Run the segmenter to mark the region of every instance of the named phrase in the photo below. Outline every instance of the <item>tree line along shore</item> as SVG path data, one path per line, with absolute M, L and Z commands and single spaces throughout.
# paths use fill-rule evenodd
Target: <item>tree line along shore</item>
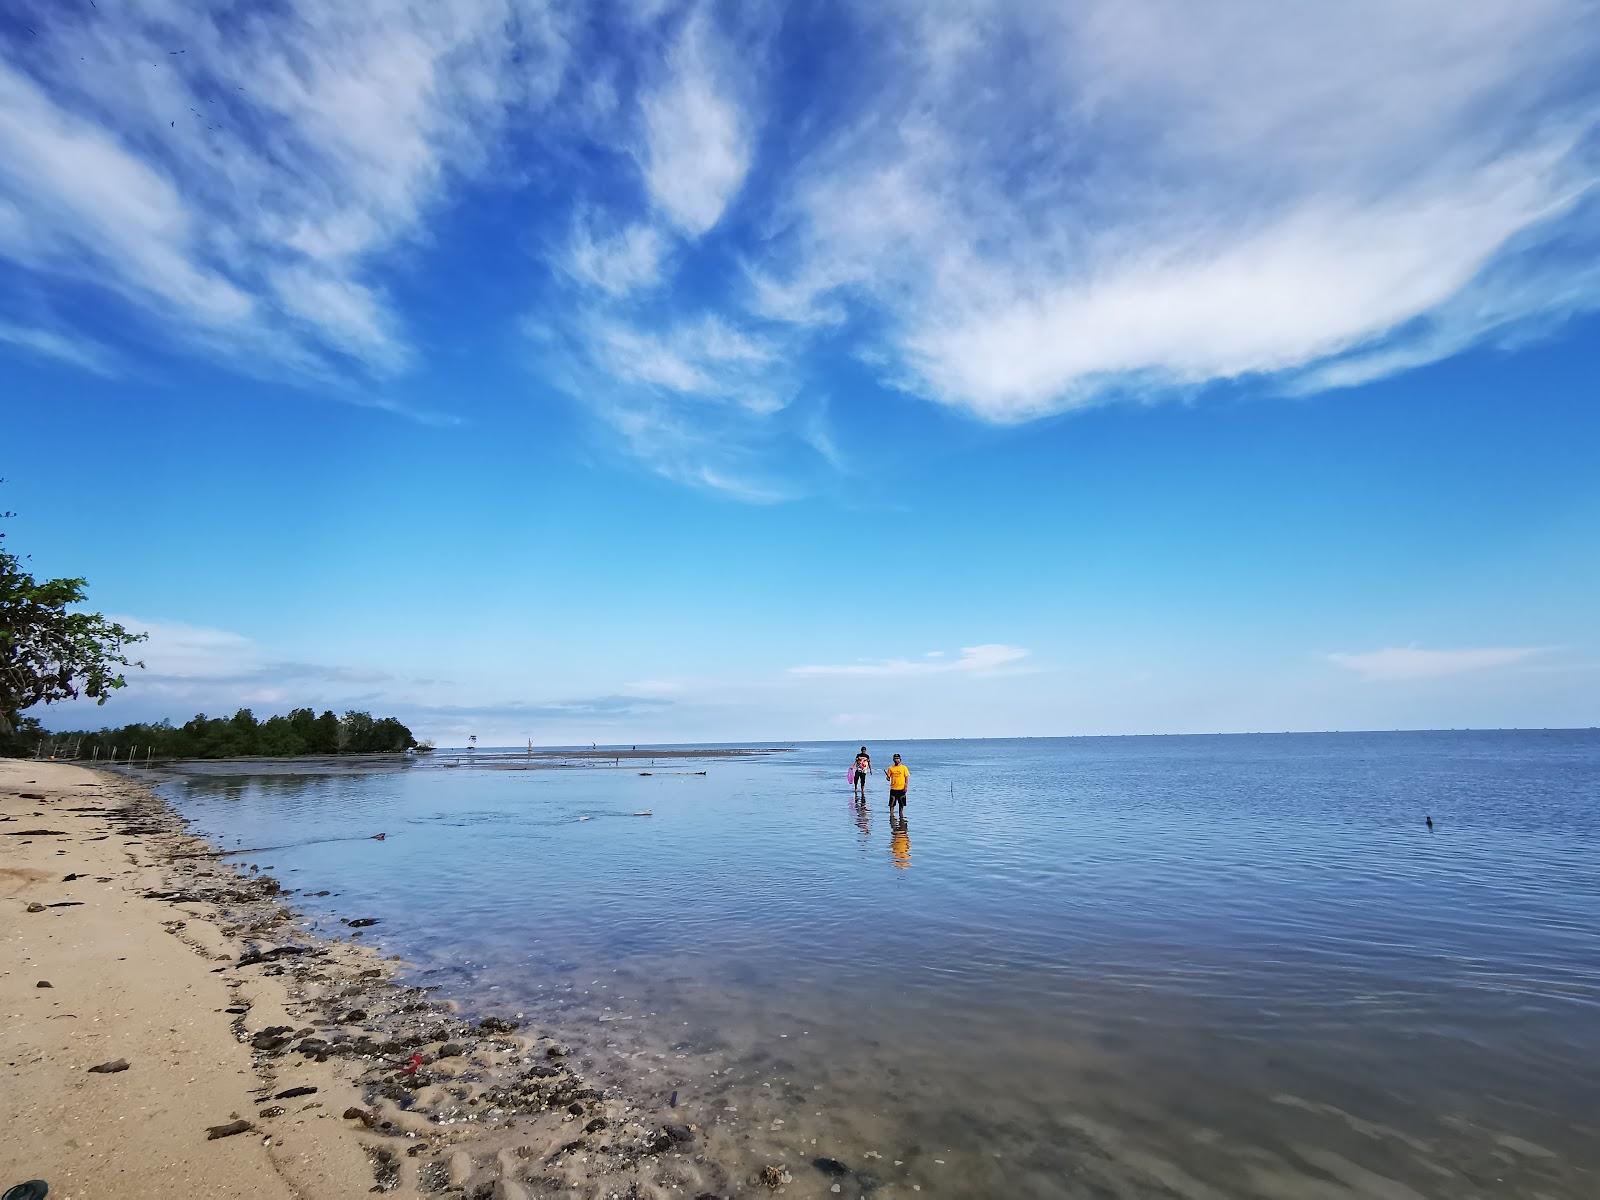
M 327 709 L 319 715 L 311 708 L 297 708 L 259 721 L 250 708 L 241 708 L 229 717 L 209 717 L 202 712 L 180 726 L 165 720 L 158 723 L 136 723 L 113 729 L 55 732 L 43 730 L 37 722 L 22 718 L 8 746 L 0 749 L 17 756 L 62 757 L 93 760 L 198 759 L 389 753 L 432 749 L 431 745 L 418 742 L 408 727 L 394 717 L 373 717 L 370 713 L 352 710 L 339 716 Z

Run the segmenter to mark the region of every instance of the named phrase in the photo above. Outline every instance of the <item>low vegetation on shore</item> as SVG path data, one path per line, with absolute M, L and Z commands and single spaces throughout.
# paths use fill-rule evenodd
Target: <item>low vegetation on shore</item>
M 200 713 L 179 727 L 168 721 L 130 724 L 117 729 L 57 733 L 33 732 L 34 739 L 47 743 L 52 752 L 77 759 L 125 757 L 137 750 L 137 757 L 202 759 L 403 752 L 420 747 L 410 729 L 394 717 L 374 718 L 370 713 L 351 710 L 341 717 L 326 709 L 319 715 L 307 706 L 259 721 L 250 708 L 241 708 L 230 717 L 210 717 Z M 34 754 L 38 747 L 27 744 L 27 733 L 21 730 L 22 752 Z

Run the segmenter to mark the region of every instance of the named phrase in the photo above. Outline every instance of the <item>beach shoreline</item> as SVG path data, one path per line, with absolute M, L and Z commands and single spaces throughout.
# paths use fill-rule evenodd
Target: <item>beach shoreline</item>
M 705 1131 L 616 1088 L 592 1088 L 566 1047 L 517 1020 L 467 1021 L 454 1005 L 400 981 L 400 964 L 353 939 L 313 936 L 274 878 L 230 863 L 220 849 L 188 833 L 181 818 L 147 785 L 117 774 L 59 763 L 0 759 L 0 903 L 8 912 L 0 974 L 0 1010 L 6 1014 L 10 1082 L 0 1093 L 0 1188 L 37 1176 L 58 1196 L 354 1197 L 376 1191 L 401 1196 L 452 1194 L 513 1200 L 532 1195 L 717 1197 L 764 1189 L 758 1177 L 738 1180 L 707 1146 Z

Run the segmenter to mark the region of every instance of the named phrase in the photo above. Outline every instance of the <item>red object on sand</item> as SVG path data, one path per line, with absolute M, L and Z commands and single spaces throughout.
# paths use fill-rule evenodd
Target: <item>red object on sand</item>
M 421 1053 L 413 1053 L 405 1066 L 401 1068 L 401 1073 L 408 1075 L 414 1075 L 422 1063 L 423 1059 Z

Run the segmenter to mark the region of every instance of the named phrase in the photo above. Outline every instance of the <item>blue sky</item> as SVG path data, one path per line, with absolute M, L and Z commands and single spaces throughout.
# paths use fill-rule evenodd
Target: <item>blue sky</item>
M 1596 723 L 1600 705 L 1600 414 L 1595 403 L 1600 327 L 1600 15 L 1592 3 L 1327 5 L 1133 3 L 756 5 L 301 2 L 235 8 L 173 0 L 85 3 L 10 6 L 0 18 L 0 396 L 10 542 L 44 572 L 88 575 L 94 605 L 151 631 L 145 670 L 104 710 L 65 706 L 46 715 L 57 726 L 309 703 L 393 712 L 442 742 L 633 742 Z

